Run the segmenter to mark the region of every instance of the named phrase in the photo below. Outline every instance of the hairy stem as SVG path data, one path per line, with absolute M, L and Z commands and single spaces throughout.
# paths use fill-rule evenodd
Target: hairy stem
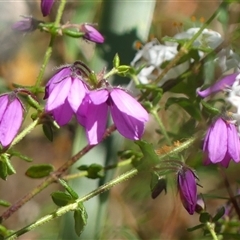
M 205 225 L 206 227 L 209 231 L 211 235 L 213 240 L 219 240 L 217 235 L 214 229 L 214 224 L 209 222 L 208 221 Z

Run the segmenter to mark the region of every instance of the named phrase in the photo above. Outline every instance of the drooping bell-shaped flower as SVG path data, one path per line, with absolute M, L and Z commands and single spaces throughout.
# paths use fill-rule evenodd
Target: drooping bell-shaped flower
M 203 164 L 207 165 L 211 163 L 215 164 L 218 163 L 227 168 L 231 159 L 236 162 L 240 162 L 240 142 L 237 130 L 235 125 L 231 121 L 227 121 L 219 117 L 209 128 L 206 134 L 204 141 L 203 150 L 206 154 L 206 158 Z
M 129 139 L 134 140 L 138 140 L 142 137 L 144 130 L 144 125 L 146 121 L 147 123 L 149 117 L 147 111 L 131 96 L 124 90 L 116 87 L 112 88 L 107 88 L 96 90 L 89 92 L 85 99 L 85 103 L 79 109 L 77 116 L 78 120 L 86 129 L 87 137 L 90 145 L 98 144 L 102 139 L 106 128 L 108 113 L 109 108 L 114 123 L 116 127 L 120 134 Z
M 13 140 L 17 134 L 21 126 L 23 119 L 23 110 L 24 110 L 23 106 L 21 102 L 17 97 L 15 92 L 8 94 L 4 94 L 0 96 L 0 142 L 3 147 L 5 147 L 9 145 Z
M 52 7 L 54 3 L 54 0 L 41 0 L 41 10 L 44 17 L 50 14 Z
M 12 25 L 12 29 L 18 32 L 27 33 L 27 32 L 31 32 L 37 29 L 38 25 L 41 21 L 39 21 L 31 17 L 23 16 L 23 19 L 17 22 Z
M 210 96 L 211 94 L 219 92 L 225 90 L 233 85 L 236 80 L 236 77 L 240 74 L 238 73 L 234 73 L 229 75 L 228 75 L 218 81 L 211 86 L 204 90 L 201 90 L 197 89 L 197 93 L 199 96 L 204 98 Z
M 45 108 L 46 112 L 51 113 L 56 121 L 60 126 L 67 124 L 71 119 L 74 113 L 76 113 L 80 106 L 85 96 L 88 91 L 88 88 L 86 84 L 83 80 L 82 71 L 74 63 L 73 65 L 64 67 L 59 70 L 49 81 L 46 86 L 44 99 L 48 99 L 47 100 Z
M 180 198 L 184 207 L 188 212 L 188 213 L 192 215 L 194 214 L 197 202 L 197 184 L 196 180 L 197 178 L 195 173 L 190 168 L 186 167 L 183 166 L 178 172 L 177 175 L 177 184 L 180 196 Z
M 98 43 L 102 43 L 104 42 L 104 38 L 99 31 L 96 30 L 93 26 L 94 25 L 88 24 L 82 24 L 80 28 L 80 32 L 81 31 L 85 33 L 83 37 L 85 39 L 92 42 Z

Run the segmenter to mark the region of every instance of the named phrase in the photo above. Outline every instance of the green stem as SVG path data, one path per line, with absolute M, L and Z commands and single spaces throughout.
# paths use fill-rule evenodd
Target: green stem
M 203 31 L 212 21 L 212 20 L 218 16 L 222 8 L 222 7 L 226 6 L 227 3 L 226 2 L 222 2 L 217 9 L 212 15 L 202 26 L 196 34 L 186 43 L 181 47 L 178 53 L 164 69 L 159 76 L 153 83 L 157 85 L 171 68 L 172 68 L 177 64 L 181 57 L 183 57 L 189 50 L 196 39 L 200 36 Z
M 118 71 L 116 68 L 113 68 L 112 70 L 104 75 L 104 79 L 106 79 L 115 74 L 119 72 Z
M 57 35 L 53 34 L 52 33 L 49 45 L 45 53 L 44 59 L 40 70 L 37 79 L 35 86 L 35 87 L 33 90 L 33 91 L 35 94 L 37 90 L 41 84 L 46 67 L 49 61 L 52 54 L 53 47 L 53 43 L 56 36 Z M 56 18 L 53 26 L 57 28 L 59 26 L 61 18 L 63 14 L 64 9 L 66 4 L 66 0 L 61 0 L 60 5 L 58 9 Z
M 205 225 L 209 231 L 212 236 L 213 240 L 219 240 L 217 235 L 214 229 L 214 224 L 209 222 L 208 221 Z
M 171 145 L 171 141 L 167 133 L 167 131 L 166 131 L 164 126 L 160 118 L 159 117 L 158 113 L 156 109 L 154 109 L 150 111 L 152 115 L 153 115 L 159 126 L 160 130 L 162 133 L 168 144 Z
M 5 238 L 5 240 L 9 239 L 16 239 L 16 237 L 20 236 L 29 231 L 48 222 L 61 216 L 70 211 L 75 211 L 78 207 L 78 203 L 86 201 L 94 197 L 95 196 L 100 194 L 108 190 L 119 183 L 123 182 L 136 175 L 138 171 L 137 169 L 133 169 L 123 174 L 116 178 L 101 186 L 87 195 L 83 197 L 78 199 L 73 203 L 60 208 L 56 211 L 41 218 L 35 222 L 23 228 L 11 235 Z
M 20 133 L 16 136 L 16 137 L 12 142 L 11 144 L 8 148 L 8 149 L 11 148 L 21 140 L 30 132 L 35 128 L 38 123 L 39 118 L 38 120 L 38 118 L 35 120 Z

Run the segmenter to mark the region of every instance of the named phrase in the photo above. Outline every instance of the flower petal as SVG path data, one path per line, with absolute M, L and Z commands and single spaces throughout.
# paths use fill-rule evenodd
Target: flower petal
M 106 102 L 109 97 L 109 93 L 108 90 L 104 89 L 101 89 L 99 90 L 92 91 L 89 93 L 89 97 L 93 104 L 98 105 Z
M 115 104 L 114 104 L 110 106 L 110 108 L 111 114 L 115 125 L 120 134 L 129 139 L 134 140 L 138 140 L 142 137 L 144 130 L 144 122 L 137 119 L 133 117 L 128 115 L 124 112 L 122 112 L 117 108 Z
M 230 158 L 232 158 L 235 162 L 239 162 L 240 160 L 240 142 L 237 130 L 234 124 L 229 123 L 227 126 L 228 142 L 228 151 Z
M 98 144 L 102 139 L 106 128 L 108 113 L 108 107 L 107 103 L 103 103 L 98 105 L 95 105 L 91 103 L 89 103 L 86 116 L 85 123 L 86 132 L 89 144 L 92 145 Z
M 44 17 L 50 14 L 51 9 L 54 3 L 54 0 L 41 0 L 41 10 Z
M 118 109 L 120 111 L 126 114 L 127 115 L 132 117 L 142 122 L 147 122 L 149 118 L 149 114 L 147 112 L 137 100 L 136 100 L 122 89 L 114 88 L 110 93 L 111 98 L 114 104 Z
M 23 112 L 22 105 L 20 102 L 16 97 L 7 107 L 5 112 L 2 118 L 0 125 L 0 140 L 3 147 L 4 145 L 4 147 L 10 144 L 16 135 L 18 131 L 21 126 L 23 118 Z
M 213 93 L 215 93 L 224 90 L 227 86 L 231 86 L 235 81 L 237 76 L 239 73 L 234 73 L 229 75 L 228 75 L 223 78 L 215 83 L 213 85 L 206 89 L 201 91 L 202 90 L 197 89 L 197 93 L 199 96 L 204 98 L 207 97 Z
M 76 78 L 74 78 L 71 86 L 69 95 L 68 96 L 68 101 L 74 112 L 76 113 L 83 100 L 85 96 L 88 91 L 86 84 L 81 81 L 80 79 Z
M 228 144 L 227 138 L 228 140 L 227 131 L 227 127 L 225 122 L 223 119 L 219 118 L 211 127 L 211 132 L 209 133 L 208 140 L 208 147 L 207 145 L 208 151 L 208 156 L 212 163 L 216 163 L 221 162 L 226 154 L 227 150 L 227 142 Z
M 49 112 L 56 108 L 57 108 L 63 104 L 64 104 L 65 101 L 68 95 L 72 84 L 72 80 L 71 77 L 69 77 L 58 83 L 49 95 L 49 97 L 47 100 L 46 106 L 45 109 Z
M 9 100 L 8 94 L 4 94 L 6 95 L 1 95 L 0 98 L 0 123 L 3 117 L 4 113 L 6 110 Z
M 51 112 L 55 120 L 58 124 L 60 126 L 62 126 L 66 124 L 71 120 L 73 113 L 73 111 L 70 105 L 66 99 L 64 103 L 64 104 L 56 108 Z

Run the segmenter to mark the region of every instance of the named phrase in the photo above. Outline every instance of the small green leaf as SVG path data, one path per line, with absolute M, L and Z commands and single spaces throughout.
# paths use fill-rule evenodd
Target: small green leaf
M 214 115 L 218 115 L 222 112 L 220 110 L 212 106 L 206 102 L 202 100 L 201 99 L 201 103 L 204 109 L 209 113 Z
M 18 157 L 23 160 L 28 162 L 32 162 L 33 160 L 33 159 L 21 154 L 21 153 L 14 150 L 14 151 L 11 150 L 10 154 L 12 155 L 10 156 L 14 156 Z
M 11 206 L 11 203 L 7 202 L 8 201 L 2 200 L 0 198 L 0 205 L 4 207 L 8 207 Z
M 53 201 L 56 205 L 60 207 L 63 206 L 67 205 L 68 204 L 74 200 L 71 195 L 70 195 L 67 193 L 60 191 L 55 191 L 57 192 L 53 192 L 51 195 Z
M 116 68 L 118 68 L 120 64 L 120 59 L 118 53 L 116 53 L 113 60 L 113 66 Z
M 216 214 L 213 218 L 212 220 L 213 222 L 217 222 L 220 218 L 222 218 L 225 213 L 225 209 L 226 208 L 222 207 L 219 209 L 218 210 Z
M 125 65 L 120 65 L 122 66 L 118 66 L 117 69 L 119 75 L 125 76 L 128 71 L 129 71 L 130 67 L 131 66 Z
M 11 175 L 16 173 L 16 172 L 10 161 L 9 157 L 7 157 L 9 156 L 5 157 L 5 162 L 7 167 L 7 171 L 8 175 Z
M 199 221 L 202 223 L 206 223 L 210 221 L 211 217 L 211 215 L 210 214 L 206 212 L 202 212 L 199 217 Z
M 93 179 L 95 179 L 103 177 L 104 175 L 102 169 L 103 171 L 103 167 L 101 165 L 97 164 L 91 164 L 88 169 L 88 173 L 87 177 Z
M 4 161 L 0 160 L 0 177 L 4 180 L 8 179 L 7 178 L 8 173 L 8 169 L 6 163 Z
M 78 194 L 69 186 L 67 182 L 62 179 L 58 179 L 60 183 L 66 190 L 71 196 L 73 199 L 78 199 Z
M 154 200 L 158 195 L 160 195 L 163 190 L 164 190 L 166 195 L 167 190 L 167 185 L 166 180 L 164 176 L 160 176 L 155 172 L 152 173 L 152 174 L 150 186 L 151 188 L 151 193 L 152 193 L 151 195 Z
M 79 205 L 78 209 L 74 211 L 75 230 L 76 234 L 79 236 L 80 236 L 82 231 L 83 231 L 84 228 L 87 223 L 87 220 L 88 216 L 86 211 L 85 208 L 82 203 L 79 203 Z
M 44 134 L 47 138 L 48 140 L 52 142 L 53 140 L 53 131 L 51 125 L 46 123 L 47 124 L 43 124 L 42 127 L 42 129 Z
M 143 158 L 139 161 L 141 165 L 137 166 L 138 168 L 143 170 L 147 168 L 148 169 L 153 166 L 160 162 L 159 161 L 157 154 L 156 154 L 152 144 L 149 143 L 145 141 L 139 140 L 140 141 L 135 141 L 135 145 L 136 143 L 140 148 L 143 154 Z
M 49 175 L 54 169 L 52 165 L 48 164 L 42 164 L 40 165 L 36 165 L 32 166 L 26 171 L 25 175 L 31 178 L 42 178 L 48 176 L 49 176 Z
M 200 224 L 198 225 L 197 225 L 191 228 L 188 228 L 187 231 L 190 232 L 194 231 L 198 229 L 200 229 L 204 227 L 204 224 Z

